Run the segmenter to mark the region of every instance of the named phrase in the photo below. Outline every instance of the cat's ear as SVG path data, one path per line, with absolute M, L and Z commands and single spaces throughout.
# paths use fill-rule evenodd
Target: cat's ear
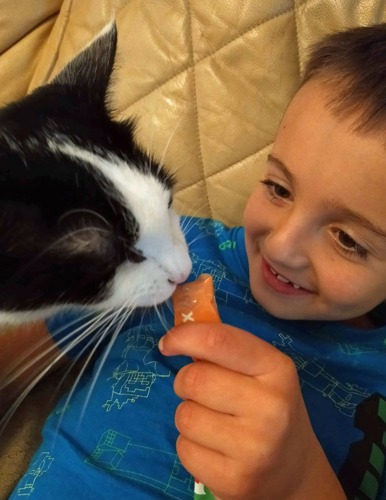
M 76 92 L 81 99 L 85 99 L 92 104 L 104 105 L 108 86 L 111 74 L 113 69 L 117 43 L 117 31 L 115 22 L 112 22 L 103 29 L 99 35 L 68 64 L 64 68 L 51 82 L 51 84 L 58 84 L 62 86 L 67 87 Z

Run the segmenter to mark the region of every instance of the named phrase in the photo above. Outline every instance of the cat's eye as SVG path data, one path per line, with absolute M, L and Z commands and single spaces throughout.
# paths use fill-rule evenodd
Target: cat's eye
M 144 256 L 142 251 L 135 248 L 131 248 L 126 250 L 126 256 L 128 260 L 134 263 L 138 263 L 142 262 L 147 259 Z

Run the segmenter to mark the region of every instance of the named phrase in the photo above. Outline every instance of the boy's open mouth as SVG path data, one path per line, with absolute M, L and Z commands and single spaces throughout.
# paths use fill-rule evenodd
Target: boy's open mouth
M 265 281 L 269 286 L 271 288 L 275 290 L 276 292 L 287 295 L 303 295 L 312 293 L 311 291 L 304 288 L 300 285 L 296 283 L 291 281 L 279 273 L 264 259 L 262 259 L 262 274 Z
M 278 273 L 270 266 L 268 266 L 273 275 L 276 276 L 276 277 L 278 280 L 291 285 L 296 289 L 302 288 L 298 285 L 297 284 L 290 281 Z

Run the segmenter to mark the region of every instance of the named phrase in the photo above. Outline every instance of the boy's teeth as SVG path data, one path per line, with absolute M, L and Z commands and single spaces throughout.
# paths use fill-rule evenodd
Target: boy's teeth
M 279 274 L 278 275 L 277 273 L 276 278 L 279 280 L 285 283 L 289 283 L 291 282 Z
M 271 267 L 270 268 L 271 272 L 273 273 L 278 280 L 288 284 L 291 284 L 295 289 L 299 289 L 300 287 L 300 286 L 290 281 L 279 274 Z

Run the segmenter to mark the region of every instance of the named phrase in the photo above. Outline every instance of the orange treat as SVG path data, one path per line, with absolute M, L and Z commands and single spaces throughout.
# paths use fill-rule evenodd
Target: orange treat
M 195 281 L 178 285 L 172 297 L 174 309 L 174 320 L 175 326 L 189 322 L 201 322 L 212 323 L 221 322 L 218 312 L 215 300 L 213 282 L 211 275 L 207 274 L 201 274 Z M 194 500 L 214 500 L 214 496 L 199 480 L 195 479 L 194 490 Z
M 202 322 L 213 323 L 221 321 L 218 312 L 215 300 L 212 276 L 208 274 L 201 274 L 195 281 L 178 285 L 172 297 L 174 309 L 174 320 L 175 326 L 188 322 Z

